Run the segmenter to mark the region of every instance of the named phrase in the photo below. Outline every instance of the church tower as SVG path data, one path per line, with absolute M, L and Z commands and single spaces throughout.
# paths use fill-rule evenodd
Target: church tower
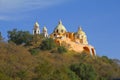
M 38 22 L 37 22 L 34 24 L 33 35 L 38 34 L 40 34 L 40 30 Z
M 75 39 L 79 39 L 80 43 L 83 44 L 88 44 L 86 33 L 83 31 L 81 27 L 79 27 L 77 33 L 75 35 Z
M 46 39 L 48 36 L 48 34 L 47 29 L 44 25 L 43 31 L 43 35 Z

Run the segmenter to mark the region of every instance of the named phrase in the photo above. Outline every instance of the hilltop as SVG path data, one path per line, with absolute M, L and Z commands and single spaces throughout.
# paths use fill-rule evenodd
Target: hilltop
M 36 54 L 31 54 L 26 47 L 20 46 L 22 45 L 17 45 L 13 43 L 7 43 L 1 42 L 0 45 L 0 79 L 3 80 L 110 80 L 114 78 L 119 78 L 120 76 L 120 66 L 113 60 L 105 56 L 99 57 L 98 55 L 96 58 L 92 58 L 91 56 L 83 54 L 79 54 L 73 51 L 69 51 L 62 53 L 54 52 L 54 53 L 49 50 L 38 50 L 40 51 Z
M 102 56 L 102 57 L 99 56 L 93 57 L 86 52 L 84 52 L 84 51 L 80 53 L 73 51 L 68 50 L 68 49 L 63 46 L 57 46 L 53 39 L 49 38 L 43 38 L 43 36 L 41 35 L 36 35 L 34 36 L 30 34 L 27 32 L 14 30 L 13 31 L 9 31 L 8 30 L 9 38 L 8 42 L 4 42 L 1 35 L 0 42 L 0 79 L 3 80 L 111 80 L 113 79 L 120 78 L 120 65 L 114 60 L 110 59 L 106 56 Z

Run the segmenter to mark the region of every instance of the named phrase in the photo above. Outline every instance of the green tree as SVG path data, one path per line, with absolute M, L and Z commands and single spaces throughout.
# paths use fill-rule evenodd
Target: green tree
M 78 75 L 81 80 L 96 80 L 97 76 L 95 71 L 93 67 L 91 65 L 83 63 L 79 63 L 81 64 L 74 64 L 70 66 L 70 68 L 74 73 L 75 71 L 76 75 Z
M 0 41 L 4 40 L 3 39 L 1 32 L 0 33 Z
M 34 48 L 29 50 L 32 56 L 33 55 L 37 55 L 39 53 L 39 49 L 38 48 Z
M 2 73 L 0 73 L 0 80 L 13 80 L 13 79 L 6 75 Z
M 57 67 L 54 65 L 50 63 L 45 61 L 46 62 L 44 62 L 35 68 L 35 72 L 37 75 L 37 77 L 33 80 L 80 80 L 78 76 L 68 68 L 64 66 L 58 67 Z
M 58 53 L 63 53 L 67 52 L 67 49 L 63 46 L 59 46 L 57 49 Z
M 56 45 L 53 39 L 51 38 L 45 38 L 47 39 L 43 40 L 41 46 L 40 44 L 40 49 L 43 50 L 50 50 L 56 47 Z
M 18 45 L 23 44 L 27 44 L 25 45 L 29 44 L 29 43 L 32 39 L 32 35 L 27 31 L 17 31 L 17 29 L 13 29 L 12 31 L 8 31 L 8 38 L 9 38 L 8 42 L 12 41 L 13 42 L 17 44 Z
M 30 43 L 33 47 L 34 48 L 38 48 L 44 39 L 43 35 L 40 34 L 40 35 L 37 34 L 32 37 L 32 41 Z
M 17 75 L 21 80 L 25 80 L 27 74 L 26 71 L 22 70 L 20 70 L 17 74 Z
M 111 58 L 110 60 L 107 56 L 103 56 L 101 57 L 104 62 L 112 64 L 113 62 Z

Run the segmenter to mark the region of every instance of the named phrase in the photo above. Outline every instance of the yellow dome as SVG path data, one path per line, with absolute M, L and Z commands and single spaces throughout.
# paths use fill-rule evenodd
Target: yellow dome
M 68 31 L 66 29 L 62 23 L 62 20 L 61 22 L 60 20 L 58 25 L 54 30 L 54 32 L 59 33 L 63 33 Z
M 81 29 L 83 28 L 79 27 L 78 30 L 77 34 L 85 35 L 85 32 Z

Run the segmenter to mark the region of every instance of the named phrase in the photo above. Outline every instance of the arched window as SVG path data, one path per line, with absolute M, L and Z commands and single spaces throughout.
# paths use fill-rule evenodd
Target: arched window
M 95 52 L 93 48 L 91 49 L 94 56 L 95 56 Z
M 80 43 L 84 44 L 83 43 L 83 39 L 80 39 Z
M 34 30 L 35 35 L 36 34 L 36 30 Z
M 63 33 L 64 32 L 62 28 L 61 32 Z
M 89 52 L 90 52 L 89 48 L 87 47 L 83 47 L 83 49 Z
M 83 39 L 84 36 L 82 34 L 81 38 Z
M 53 35 L 56 36 L 56 34 Z
M 56 31 L 58 34 L 58 29 Z

